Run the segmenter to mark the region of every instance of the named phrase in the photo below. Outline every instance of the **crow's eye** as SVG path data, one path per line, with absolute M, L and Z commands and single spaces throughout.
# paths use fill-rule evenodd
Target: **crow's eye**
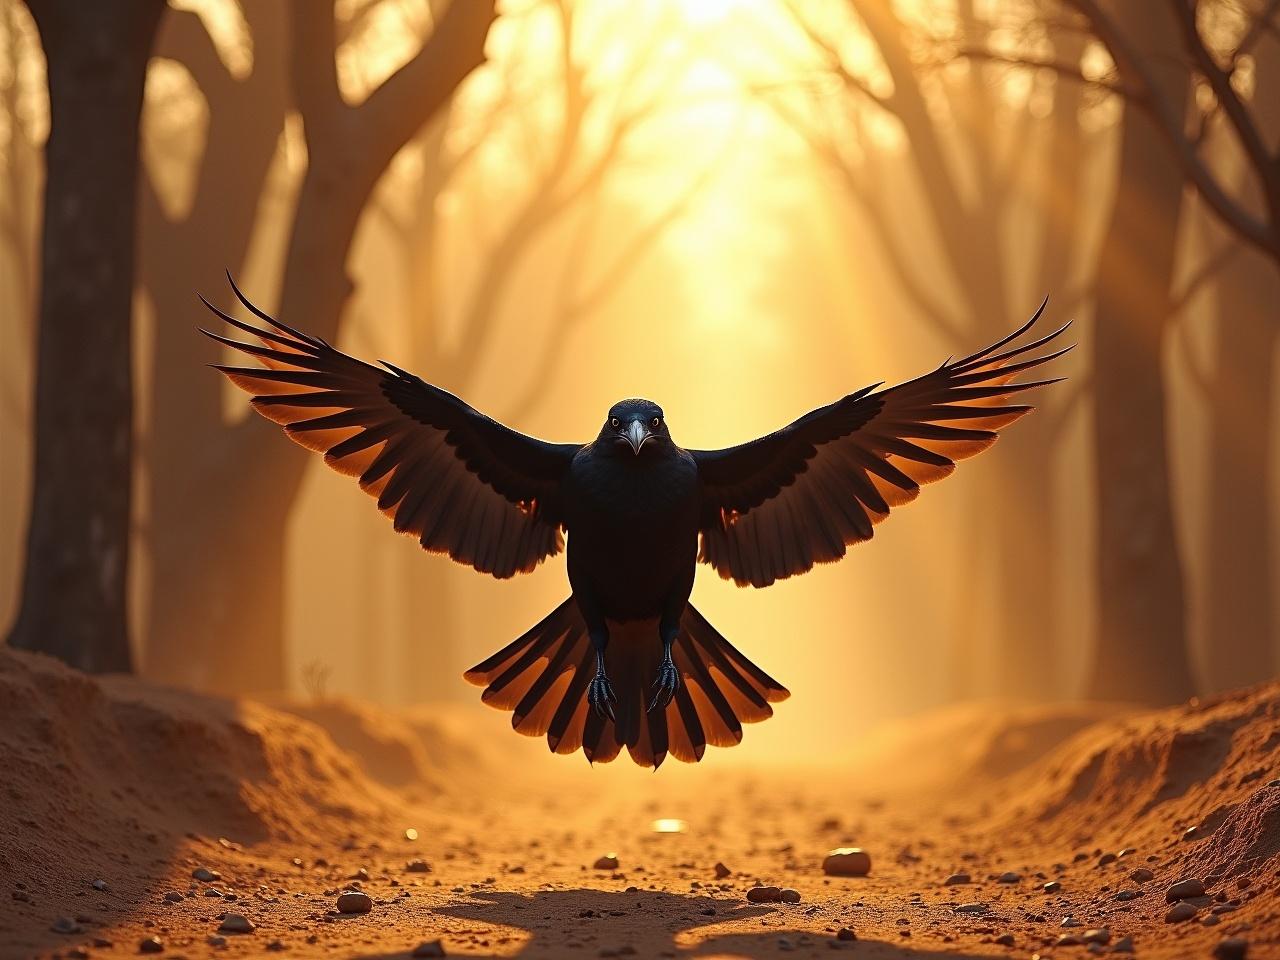
M 610 425 L 615 428 L 618 428 L 620 425 L 620 420 L 616 417 L 610 418 Z
M 656 428 L 660 425 L 661 419 L 660 417 L 654 417 L 652 420 L 652 426 Z

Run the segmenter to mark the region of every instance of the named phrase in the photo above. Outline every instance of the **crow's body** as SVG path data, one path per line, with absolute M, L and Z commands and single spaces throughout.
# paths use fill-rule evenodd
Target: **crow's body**
M 684 450 L 672 440 L 661 408 L 647 400 L 625 400 L 612 407 L 596 441 L 583 445 L 547 443 L 509 430 L 440 389 L 384 361 L 385 370 L 360 361 L 265 315 L 235 291 L 245 306 L 271 327 L 262 330 L 214 310 L 227 322 L 260 338 L 263 347 L 208 335 L 261 361 L 265 367 L 216 366 L 253 397 L 252 405 L 339 471 L 356 478 L 400 532 L 411 533 L 424 547 L 501 578 L 527 571 L 561 549 L 566 531 L 571 596 L 532 629 L 465 674 L 484 688 L 483 701 L 513 713 L 513 728 L 531 736 L 545 735 L 552 750 L 566 754 L 581 749 L 590 760 L 610 761 L 625 747 L 637 763 L 657 767 L 668 754 L 689 762 L 700 760 L 707 744 L 730 746 L 742 738 L 742 723 L 766 719 L 788 692 L 733 647 L 688 603 L 699 560 L 742 585 L 764 586 L 841 557 L 892 510 L 993 442 L 997 431 L 1032 408 L 1007 402 L 1010 395 L 1051 382 L 1013 383 L 1013 377 L 1062 353 L 1027 355 L 1063 332 L 1011 347 L 1041 315 L 994 345 L 894 388 L 859 390 L 763 438 L 719 451 Z

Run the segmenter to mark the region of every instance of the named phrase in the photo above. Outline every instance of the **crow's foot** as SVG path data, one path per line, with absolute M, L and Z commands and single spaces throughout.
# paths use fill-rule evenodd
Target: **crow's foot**
M 650 712 L 659 707 L 664 708 L 670 703 L 675 694 L 680 682 L 679 673 L 672 659 L 668 656 L 661 662 L 656 680 L 653 687 L 653 697 L 648 707 Z
M 613 704 L 618 701 L 608 677 L 602 672 L 598 672 L 594 678 L 590 681 L 587 694 L 589 703 L 598 715 L 612 720 L 616 720 Z

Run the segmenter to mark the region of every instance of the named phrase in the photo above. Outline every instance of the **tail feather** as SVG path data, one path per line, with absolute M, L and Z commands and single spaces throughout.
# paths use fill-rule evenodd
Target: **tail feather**
M 595 671 L 595 656 L 576 602 L 571 596 L 529 631 L 464 674 L 469 681 L 485 688 L 481 699 L 489 705 L 513 712 L 512 728 L 528 736 L 546 736 L 551 751 L 567 755 L 581 749 L 591 763 L 612 761 L 625 747 L 636 764 L 658 768 L 669 754 L 684 762 L 699 762 L 708 744 L 727 747 L 742 741 L 742 723 L 762 721 L 772 715 L 772 704 L 789 696 L 785 688 L 740 653 L 691 605 L 686 606 L 673 654 L 682 682 L 672 702 L 662 709 L 647 711 L 651 684 L 656 676 L 661 650 L 653 622 L 615 625 L 606 654 L 606 667 L 617 693 L 616 722 L 598 716 L 586 701 L 586 688 Z

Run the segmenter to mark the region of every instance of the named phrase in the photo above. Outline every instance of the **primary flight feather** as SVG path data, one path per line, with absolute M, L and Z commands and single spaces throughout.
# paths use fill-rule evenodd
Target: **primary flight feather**
M 895 387 L 865 387 L 757 440 L 721 450 L 685 450 L 673 442 L 663 409 L 647 399 L 622 400 L 611 408 L 595 441 L 584 444 L 551 444 L 508 429 L 453 395 L 383 360 L 381 367 L 350 357 L 324 342 L 277 321 L 252 304 L 232 282 L 237 299 L 267 327 L 241 322 L 205 302 L 224 322 L 259 339 L 261 346 L 203 331 L 216 341 L 255 358 L 262 366 L 213 365 L 252 397 L 251 406 L 336 470 L 355 478 L 399 532 L 413 535 L 423 547 L 502 579 L 529 570 L 567 545 L 571 596 L 528 632 L 465 674 L 490 705 L 512 712 L 516 731 L 546 738 L 557 754 L 582 750 L 590 761 L 612 761 L 625 746 L 637 764 L 658 767 L 668 754 L 689 763 L 701 759 L 707 745 L 730 746 L 742 740 L 742 723 L 764 720 L 789 692 L 727 642 L 688 602 L 699 560 L 739 584 L 762 587 L 840 558 L 897 507 L 995 441 L 998 431 L 1033 409 L 1010 398 L 1057 381 L 1014 379 L 1071 349 L 1045 350 L 1067 327 L 1027 340 L 1045 305 L 1022 327 L 987 348 Z

